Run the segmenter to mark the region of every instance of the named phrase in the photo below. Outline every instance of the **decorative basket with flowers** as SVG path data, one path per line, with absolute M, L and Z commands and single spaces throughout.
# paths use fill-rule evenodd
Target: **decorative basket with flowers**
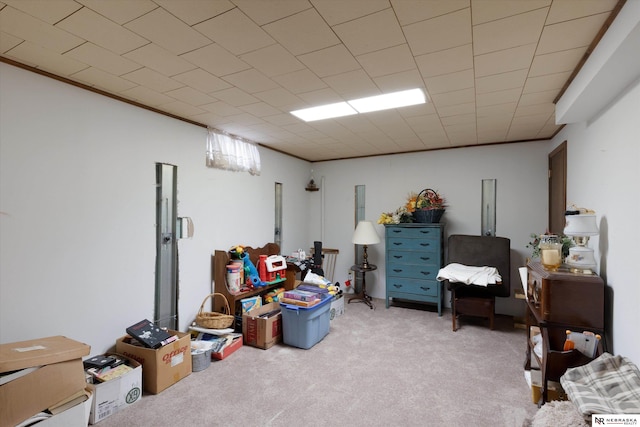
M 445 211 L 446 206 L 444 198 L 436 191 L 431 189 L 425 189 L 418 193 L 410 193 L 406 207 L 407 211 L 412 213 L 415 222 L 422 223 L 438 223 Z

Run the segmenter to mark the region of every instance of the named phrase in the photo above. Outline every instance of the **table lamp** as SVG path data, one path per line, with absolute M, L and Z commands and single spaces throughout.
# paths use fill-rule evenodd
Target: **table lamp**
M 357 245 L 363 245 L 363 262 L 361 265 L 362 268 L 369 268 L 367 249 L 368 245 L 376 244 L 380 243 L 380 239 L 371 221 L 360 221 L 357 226 L 355 230 L 353 235 L 352 242 Z
M 594 256 L 594 250 L 587 246 L 590 236 L 594 236 L 599 234 L 596 222 L 596 214 L 576 214 L 574 215 L 565 215 L 566 224 L 564 230 L 564 234 L 573 238 L 576 246 L 570 248 L 566 262 L 573 272 L 588 272 L 595 269 L 596 263 Z

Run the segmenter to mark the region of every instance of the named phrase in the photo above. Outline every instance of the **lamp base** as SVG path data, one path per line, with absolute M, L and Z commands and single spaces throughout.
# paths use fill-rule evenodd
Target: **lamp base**
M 569 255 L 566 260 L 566 262 L 572 272 L 590 274 L 596 267 L 593 249 L 582 246 L 571 247 L 569 251 Z

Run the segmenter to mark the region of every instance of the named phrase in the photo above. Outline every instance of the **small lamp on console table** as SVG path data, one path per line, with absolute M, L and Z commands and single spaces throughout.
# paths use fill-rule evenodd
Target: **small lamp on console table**
M 589 236 L 595 236 L 599 234 L 595 214 L 576 214 L 565 216 L 566 225 L 564 229 L 565 234 L 572 237 L 577 246 L 569 248 L 569 255 L 566 262 L 574 273 L 591 273 L 596 267 L 596 262 L 594 256 L 594 250 L 588 246 Z
M 352 243 L 359 245 L 363 245 L 363 262 L 360 267 L 367 269 L 370 266 L 368 262 L 367 247 L 369 245 L 376 244 L 380 243 L 380 238 L 376 231 L 372 222 L 370 221 L 360 221 L 355 229 L 354 234 L 352 239 Z

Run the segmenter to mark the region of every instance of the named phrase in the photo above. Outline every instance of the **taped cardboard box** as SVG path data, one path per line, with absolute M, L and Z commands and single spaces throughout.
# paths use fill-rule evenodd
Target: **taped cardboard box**
M 273 302 L 252 310 L 247 313 L 243 314 L 243 334 L 244 344 L 264 349 L 268 349 L 282 340 L 282 316 L 279 302 Z
M 60 336 L 37 339 L 0 345 L 0 374 L 14 372 L 9 375 L 4 375 L 0 380 L 0 425 L 15 425 L 58 403 L 63 399 L 85 389 L 86 385 L 82 357 L 89 354 L 91 346 Z
M 113 379 L 101 383 L 88 385 L 94 396 L 89 419 L 89 424 L 95 424 L 141 400 L 143 383 L 142 382 L 142 365 L 133 359 L 118 354 L 117 356 L 126 360 L 126 364 L 133 369 L 125 374 Z
M 126 335 L 116 340 L 116 353 L 135 360 L 142 364 L 142 374 L 144 390 L 152 394 L 157 394 L 192 373 L 192 360 L 190 352 L 190 334 L 169 330 L 171 334 L 177 335 L 179 339 L 158 349 L 152 349 L 136 345 L 130 336 Z

